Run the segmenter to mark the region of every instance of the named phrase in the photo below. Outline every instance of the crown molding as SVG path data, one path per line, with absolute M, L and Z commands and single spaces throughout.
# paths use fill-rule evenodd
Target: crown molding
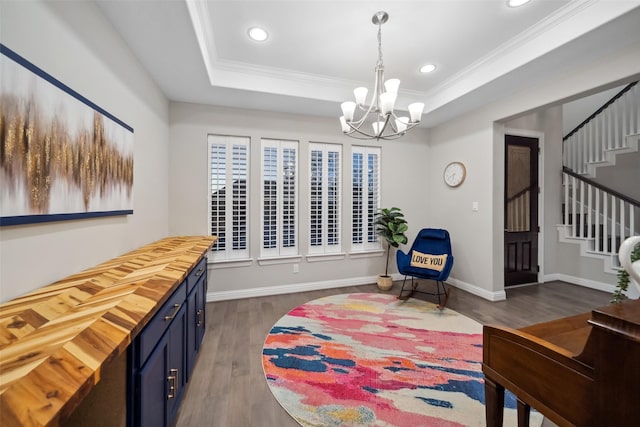
M 400 109 L 413 102 L 425 102 L 425 115 L 463 96 L 550 52 L 640 5 L 640 1 L 574 0 L 547 17 L 534 26 L 527 29 L 435 87 L 427 91 L 400 90 L 398 104 Z M 352 89 L 358 86 L 366 86 L 371 82 L 349 81 L 286 69 L 260 66 L 218 58 L 210 18 L 208 3 L 196 0 L 185 0 L 206 69 L 210 84 L 214 86 L 335 102 L 340 102 L 350 96 Z

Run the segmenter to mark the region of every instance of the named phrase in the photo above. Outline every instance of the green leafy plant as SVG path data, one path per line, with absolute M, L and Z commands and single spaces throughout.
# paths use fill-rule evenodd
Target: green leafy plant
M 619 303 L 628 298 L 626 294 L 630 280 L 628 272 L 622 268 L 618 272 L 617 276 L 618 280 L 615 291 L 613 293 L 613 297 L 610 302 L 613 303 Z M 632 263 L 640 259 L 640 245 L 636 245 L 632 252 L 630 257 Z
M 404 218 L 404 215 L 399 208 L 393 207 L 389 209 L 385 208 L 378 209 L 375 222 L 377 234 L 383 238 L 387 243 L 387 252 L 385 272 L 385 277 L 388 277 L 388 270 L 390 250 L 391 247 L 397 248 L 401 244 L 406 244 L 408 240 L 405 234 L 408 228 L 407 222 Z

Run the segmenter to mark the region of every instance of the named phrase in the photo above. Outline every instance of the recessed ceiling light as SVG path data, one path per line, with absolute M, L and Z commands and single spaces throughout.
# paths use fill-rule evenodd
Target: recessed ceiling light
M 507 5 L 510 7 L 518 7 L 523 5 L 529 2 L 531 0 L 507 0 Z
M 255 41 L 263 41 L 267 40 L 268 36 L 268 34 L 264 29 L 257 27 L 253 27 L 248 30 L 248 34 L 251 39 Z
M 420 68 L 420 72 L 423 73 L 428 73 L 433 72 L 436 68 L 437 67 L 433 64 L 426 64 Z

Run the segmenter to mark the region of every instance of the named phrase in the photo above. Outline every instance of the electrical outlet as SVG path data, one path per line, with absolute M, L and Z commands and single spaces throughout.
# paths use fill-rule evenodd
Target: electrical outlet
M 299 264 L 295 263 L 297 264 L 293 264 L 293 273 L 299 273 Z

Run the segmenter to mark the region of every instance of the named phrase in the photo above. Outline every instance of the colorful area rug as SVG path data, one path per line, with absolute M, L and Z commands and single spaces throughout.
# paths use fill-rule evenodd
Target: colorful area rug
M 295 308 L 277 322 L 265 340 L 263 351 L 263 367 L 268 385 L 281 406 L 302 426 L 485 426 L 483 375 L 481 371 L 482 351 L 482 325 L 450 309 L 438 310 L 434 304 L 414 299 L 399 301 L 394 295 L 361 293 L 330 296 L 312 301 Z M 505 398 L 505 425 L 517 425 L 515 396 L 508 394 Z M 541 426 L 542 416 L 533 410 L 531 426 Z

